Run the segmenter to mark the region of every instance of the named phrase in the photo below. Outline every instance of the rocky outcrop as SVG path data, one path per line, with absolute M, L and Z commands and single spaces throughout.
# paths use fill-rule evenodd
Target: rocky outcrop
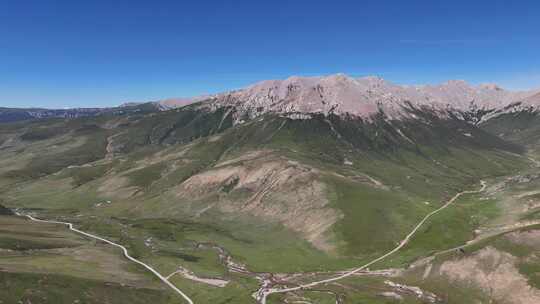
M 337 210 L 330 207 L 330 203 L 327 197 L 327 185 L 319 180 L 320 173 L 314 168 L 276 156 L 267 151 L 256 151 L 232 160 L 221 163 L 210 169 L 192 176 L 176 188 L 175 192 L 180 198 L 193 201 L 204 201 L 206 197 L 212 204 L 209 208 L 217 208 L 222 212 L 233 214 L 244 214 L 280 223 L 286 227 L 300 234 L 317 248 L 329 252 L 335 249 L 327 233 L 334 223 L 338 221 L 343 215 Z M 202 207 L 196 216 L 200 216 L 209 209 Z

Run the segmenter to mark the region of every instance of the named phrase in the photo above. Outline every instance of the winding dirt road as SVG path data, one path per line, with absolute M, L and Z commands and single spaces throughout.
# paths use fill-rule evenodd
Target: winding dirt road
M 385 254 L 361 266 L 336 277 L 331 278 L 300 285 L 294 287 L 278 289 L 274 288 L 263 288 L 258 291 L 256 297 L 258 302 L 262 304 L 266 304 L 266 299 L 269 295 L 279 293 L 285 293 L 298 290 L 307 289 L 318 285 L 337 281 L 349 277 L 382 260 L 395 253 L 405 246 L 411 238 L 418 230 L 429 218 L 450 206 L 455 201 L 462 195 L 467 194 L 479 193 L 485 190 L 486 186 L 486 182 L 482 180 L 481 183 L 481 188 L 478 190 L 473 190 L 463 191 L 456 194 L 441 207 L 433 211 L 424 217 L 404 239 L 400 243 L 397 247 Z
M 20 212 L 15 212 L 17 215 L 26 217 L 33 221 L 47 223 L 67 225 L 69 229 L 75 232 L 94 239 L 101 241 L 122 249 L 124 256 L 131 261 L 140 265 L 144 267 L 151 272 L 156 276 L 164 283 L 185 299 L 188 304 L 194 304 L 194 302 L 184 293 L 170 282 L 167 278 L 163 277 L 160 273 L 150 266 L 130 256 L 126 248 L 121 245 L 100 237 L 74 228 L 72 223 L 66 222 L 54 221 L 37 219 L 30 215 L 24 214 L 18 213 Z

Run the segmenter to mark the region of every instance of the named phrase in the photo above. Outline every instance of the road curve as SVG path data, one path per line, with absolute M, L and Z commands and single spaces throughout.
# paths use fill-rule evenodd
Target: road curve
M 47 223 L 59 224 L 68 225 L 69 229 L 75 232 L 94 239 L 99 240 L 122 249 L 124 256 L 131 261 L 136 263 L 144 267 L 151 272 L 156 276 L 164 283 L 185 299 L 188 304 L 194 304 L 194 302 L 184 293 L 170 282 L 167 278 L 163 277 L 160 273 L 150 266 L 130 256 L 126 248 L 121 245 L 100 237 L 74 228 L 72 223 L 67 222 L 53 221 L 37 219 L 30 215 L 15 212 L 17 215 L 26 217 L 33 221 Z
M 321 284 L 328 283 L 343 279 L 355 274 L 395 253 L 407 244 L 410 239 L 427 220 L 434 215 L 450 206 L 454 201 L 464 194 L 469 194 L 482 192 L 486 187 L 486 182 L 482 180 L 481 183 L 481 188 L 478 190 L 473 190 L 463 191 L 456 194 L 441 207 L 433 211 L 424 217 L 404 239 L 400 243 L 397 247 L 385 254 L 361 266 L 339 276 L 298 286 L 289 288 L 277 289 L 272 288 L 265 291 L 265 290 L 260 291 L 257 300 L 262 304 L 266 304 L 266 300 L 267 296 L 276 293 L 284 293 L 313 287 Z

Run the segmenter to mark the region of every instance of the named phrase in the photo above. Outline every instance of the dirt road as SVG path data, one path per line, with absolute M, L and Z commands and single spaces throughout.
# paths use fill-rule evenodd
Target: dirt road
M 262 304 L 266 304 L 266 299 L 269 295 L 277 293 L 285 293 L 293 291 L 311 288 L 321 284 L 329 283 L 343 279 L 353 275 L 382 260 L 395 253 L 405 246 L 412 237 L 427 220 L 434 215 L 445 209 L 449 206 L 461 196 L 465 194 L 470 194 L 482 192 L 486 187 L 486 182 L 481 180 L 481 188 L 478 190 L 473 190 L 463 191 L 456 194 L 441 207 L 425 216 L 414 228 L 400 243 L 397 247 L 385 254 L 361 266 L 343 274 L 332 278 L 326 279 L 305 284 L 289 288 L 275 289 L 277 288 L 261 288 L 257 293 L 256 297 L 258 302 Z
M 33 217 L 33 216 L 16 212 L 17 215 L 26 217 L 33 221 L 45 223 L 60 224 L 68 226 L 70 230 L 82 235 L 101 241 L 122 249 L 124 256 L 131 261 L 140 265 L 144 267 L 151 272 L 156 276 L 164 283 L 178 294 L 182 296 L 188 304 L 195 304 L 189 297 L 170 282 L 167 278 L 163 277 L 160 273 L 150 266 L 130 256 L 126 248 L 121 245 L 100 237 L 74 228 L 72 223 L 66 222 L 44 220 L 38 219 Z

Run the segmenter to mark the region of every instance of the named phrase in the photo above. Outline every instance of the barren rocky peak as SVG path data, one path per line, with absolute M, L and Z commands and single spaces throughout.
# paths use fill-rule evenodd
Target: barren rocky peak
M 191 98 L 179 98 L 163 100 L 158 103 L 166 109 L 184 106 L 195 102 L 207 100 L 212 107 L 233 106 L 241 113 L 253 117 L 269 112 L 286 114 L 295 113 L 350 114 L 364 118 L 368 118 L 382 109 L 389 117 L 400 117 L 405 114 L 403 107 L 407 101 L 416 106 L 428 107 L 437 110 L 458 110 L 465 111 L 475 109 L 501 109 L 512 103 L 522 102 L 526 105 L 540 106 L 540 90 L 522 91 L 508 91 L 495 84 L 488 83 L 475 86 L 461 80 L 452 80 L 436 85 L 401 85 L 392 83 L 376 76 L 372 76 L 356 78 L 341 74 L 335 74 L 326 76 L 308 77 L 293 76 L 282 80 L 265 80 L 242 89 L 222 93 L 210 96 L 202 96 Z
M 537 93 L 533 95 L 526 98 L 525 102 L 528 104 L 535 106 L 540 106 L 540 91 L 537 91 Z
M 212 97 L 214 103 L 220 106 L 232 105 L 243 110 L 251 115 L 257 115 L 267 112 L 289 113 L 293 112 L 314 113 L 322 113 L 327 114 L 331 112 L 339 114 L 348 113 L 362 117 L 369 117 L 380 109 L 384 110 L 386 114 L 393 116 L 403 114 L 402 107 L 406 101 L 415 105 L 426 106 L 436 109 L 445 109 L 468 110 L 472 108 L 481 108 L 486 109 L 501 108 L 509 104 L 520 101 L 525 101 L 539 91 L 528 91 L 518 92 L 505 90 L 494 84 L 485 84 L 474 86 L 462 80 L 453 80 L 437 85 L 418 85 L 412 86 L 395 84 L 375 76 L 356 78 L 341 74 L 319 77 L 301 77 L 295 76 L 282 80 L 270 80 L 259 82 L 244 89 L 218 94 Z M 540 99 L 539 95 L 535 100 Z

